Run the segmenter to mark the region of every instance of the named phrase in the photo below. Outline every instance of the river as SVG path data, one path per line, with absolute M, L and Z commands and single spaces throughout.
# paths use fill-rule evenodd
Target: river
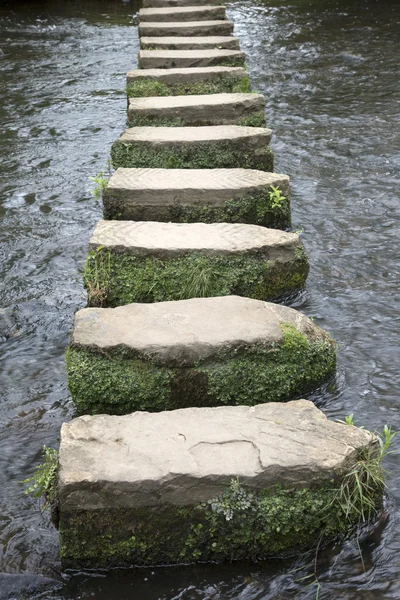
M 265 565 L 204 565 L 195 567 L 69 574 L 58 579 L 58 537 L 37 500 L 25 496 L 20 481 L 30 476 L 40 460 L 42 444 L 57 447 L 61 423 L 74 417 L 65 381 L 64 351 L 69 339 L 74 311 L 86 304 L 81 275 L 89 238 L 101 211 L 101 202 L 92 195 L 89 177 L 107 168 L 110 146 L 124 128 L 126 115 L 125 73 L 136 65 L 138 3 L 118 0 L 20 1 L 0 2 L 0 78 L 2 90 L 0 148 L 1 291 L 0 312 L 0 573 L 40 573 L 60 581 L 36 598 L 116 600 L 283 600 L 316 598 L 317 588 L 311 576 L 313 556 Z M 400 83 L 398 60 L 400 47 L 400 2 L 385 0 L 272 0 L 229 4 L 229 13 L 246 54 L 254 89 L 266 95 L 268 124 L 274 131 L 273 146 L 276 156 L 276 171 L 289 174 L 293 185 L 293 229 L 300 229 L 312 265 L 306 292 L 294 305 L 328 330 L 339 343 L 338 378 L 311 396 L 331 419 L 354 413 L 357 423 L 375 431 L 386 423 L 400 431 L 399 389 L 400 271 L 399 251 Z M 319 599 L 370 600 L 400 598 L 400 471 L 395 453 L 386 459 L 388 498 L 384 518 L 367 532 L 321 551 L 318 558 Z

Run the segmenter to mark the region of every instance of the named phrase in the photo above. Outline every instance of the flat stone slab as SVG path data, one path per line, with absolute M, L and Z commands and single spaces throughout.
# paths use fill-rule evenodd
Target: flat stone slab
M 209 21 L 193 21 L 187 22 L 183 21 L 167 22 L 141 22 L 139 25 L 139 36 L 151 36 L 155 37 L 162 36 L 204 36 L 208 35 L 213 36 L 224 36 L 233 34 L 233 22 L 225 20 L 213 20 Z
M 335 370 L 336 351 L 334 343 L 330 336 L 298 311 L 284 306 L 236 296 L 225 296 L 146 304 L 131 304 L 114 308 L 88 308 L 76 312 L 71 344 L 67 357 L 68 382 L 70 391 L 78 412 L 87 414 L 100 413 L 125 414 L 139 408 L 154 411 L 191 406 L 231 404 L 256 404 L 261 402 L 287 400 L 316 387 Z
M 112 146 L 111 153 L 114 168 L 122 167 L 145 168 L 246 168 L 273 171 L 273 154 L 268 144 L 273 132 L 266 128 L 229 125 L 221 126 L 187 127 L 134 127 L 126 130 Z
M 247 71 L 241 67 L 214 66 L 214 67 L 166 69 L 138 69 L 127 73 L 127 91 L 128 97 L 139 97 L 217 93 L 250 92 L 250 84 Z
M 142 4 L 143 8 L 149 8 L 172 7 L 195 6 L 202 6 L 209 5 L 207 6 L 215 5 L 219 5 L 223 4 L 223 0 L 160 0 L 143 0 Z
M 175 7 L 145 8 L 139 9 L 139 16 L 140 22 L 176 22 L 183 21 L 188 22 L 195 21 L 224 20 L 226 17 L 225 6 L 200 5 L 198 6 Z
M 111 177 L 103 194 L 103 204 L 105 217 L 109 219 L 187 222 L 242 222 L 284 229 L 290 227 L 290 181 L 287 175 L 244 169 L 141 169 L 119 168 Z M 271 199 L 272 187 L 278 188 L 285 199 L 279 205 Z
M 223 49 L 240 50 L 240 43 L 238 38 L 231 36 L 209 36 L 187 37 L 169 36 L 171 37 L 142 37 L 140 40 L 140 45 L 141 49 L 172 50 L 188 50 L 209 49 L 218 48 Z
M 221 296 L 225 294 L 235 294 L 264 300 L 277 298 L 296 292 L 304 286 L 308 271 L 308 261 L 298 235 L 253 225 L 218 223 L 209 224 L 199 223 L 190 224 L 103 220 L 98 223 L 90 241 L 90 251 L 86 266 L 84 279 L 90 306 L 114 307 L 136 302 L 156 302 L 189 298 L 200 293 L 193 286 L 193 280 L 202 272 L 203 285 L 207 284 L 206 296 Z
M 244 66 L 246 59 L 246 55 L 242 52 L 237 50 L 215 49 L 208 49 L 204 50 L 140 50 L 138 57 L 139 66 L 143 69 L 159 69 L 204 67 L 215 66 Z
M 158 126 L 176 126 L 227 125 L 232 124 L 256 126 L 260 127 L 265 125 L 265 97 L 261 94 L 253 94 L 239 93 L 233 94 L 224 93 L 220 94 L 131 98 L 128 107 L 128 118 L 130 127 L 147 125 Z
M 327 420 L 323 413 L 307 400 L 297 400 L 286 404 L 276 403 L 248 407 L 190 408 L 156 414 L 140 412 L 124 416 L 83 416 L 62 425 L 57 492 L 59 506 L 61 554 L 64 567 L 100 567 L 130 564 L 159 564 L 242 558 L 265 558 L 283 551 L 299 551 L 314 545 L 326 526 L 331 526 L 330 536 L 351 527 L 339 509 L 336 494 L 344 475 L 354 466 L 361 452 L 373 451 L 377 444 L 376 438 L 368 431 Z M 289 509 L 295 527 L 291 537 L 281 525 L 287 523 Z M 240 542 L 244 515 L 248 517 L 244 547 Z M 244 506 L 243 510 L 237 506 L 238 491 Z M 335 522 L 337 510 L 342 519 Z

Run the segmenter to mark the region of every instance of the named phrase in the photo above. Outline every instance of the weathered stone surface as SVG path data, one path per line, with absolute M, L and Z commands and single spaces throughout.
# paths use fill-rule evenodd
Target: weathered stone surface
M 139 36 L 152 36 L 156 37 L 161 36 L 222 36 L 231 35 L 233 31 L 233 22 L 225 20 L 215 20 L 211 21 L 196 21 L 186 22 L 182 21 L 170 22 L 141 22 L 139 25 Z
M 151 125 L 190 125 L 197 126 L 206 125 L 253 124 L 250 119 L 256 119 L 256 125 L 261 126 L 265 123 L 265 99 L 263 95 L 238 93 L 234 94 L 220 94 L 134 98 L 129 99 L 128 116 L 130 126 Z
M 233 222 L 237 221 L 258 224 L 268 227 L 288 228 L 290 224 L 290 183 L 287 175 L 244 169 L 135 169 L 119 168 L 112 176 L 103 194 L 104 215 L 109 219 L 189 222 L 214 222 L 218 221 Z M 278 188 L 286 199 L 280 206 L 272 205 L 270 197 L 271 186 Z
M 273 171 L 273 155 L 269 145 L 272 133 L 270 129 L 255 127 L 250 127 L 231 125 L 221 126 L 185 127 L 135 127 L 126 130 L 112 146 L 111 154 L 114 167 L 155 168 L 245 168 Z
M 210 5 L 204 6 L 197 6 L 175 7 L 145 8 L 139 9 L 139 18 L 141 22 L 160 22 L 199 21 L 223 20 L 226 18 L 225 11 L 225 6 L 214 6 Z
M 180 69 L 141 69 L 127 72 L 127 93 L 129 97 L 141 97 L 192 94 L 219 93 L 224 92 L 246 92 L 250 91 L 249 79 L 247 71 L 241 67 L 232 67 L 217 66 L 211 67 Z
M 214 498 L 232 478 L 238 477 L 253 490 L 267 488 L 279 484 L 292 487 L 307 487 L 336 478 L 342 470 L 354 464 L 358 451 L 374 443 L 373 435 L 365 430 L 329 421 L 323 413 L 307 400 L 299 400 L 286 403 L 272 403 L 249 407 L 190 408 L 160 413 L 137 412 L 126 416 L 83 416 L 63 425 L 61 430 L 60 463 L 58 490 L 61 511 L 94 510 L 117 507 L 135 508 L 166 505 L 191 506 Z
M 246 57 L 243 52 L 235 50 L 213 49 L 205 50 L 140 50 L 138 60 L 140 68 L 145 69 L 154 69 L 187 68 L 217 66 L 244 66 Z
M 149 8 L 172 7 L 195 6 L 218 5 L 223 4 L 223 0 L 161 0 L 143 0 L 142 4 L 143 8 Z
M 219 48 L 224 49 L 239 50 L 240 46 L 239 39 L 232 36 L 209 36 L 187 37 L 169 36 L 171 37 L 142 37 L 140 40 L 140 46 L 142 49 L 175 50 L 193 50 Z
M 219 223 L 207 224 L 200 223 L 188 224 L 122 221 L 99 221 L 90 242 L 90 252 L 86 264 L 84 280 L 88 293 L 88 306 L 114 307 L 137 302 L 156 302 L 174 300 L 198 296 L 200 292 L 193 284 L 193 280 L 200 276 L 207 287 L 207 297 L 233 294 L 263 300 L 275 299 L 299 291 L 304 286 L 308 271 L 308 261 L 298 235 L 252 225 Z

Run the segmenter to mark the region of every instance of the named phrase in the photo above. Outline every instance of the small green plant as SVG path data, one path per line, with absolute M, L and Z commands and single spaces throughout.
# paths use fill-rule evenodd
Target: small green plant
M 96 250 L 89 252 L 85 265 L 83 280 L 88 293 L 88 305 L 96 307 L 102 307 L 107 298 L 111 268 L 111 251 L 104 251 L 103 247 L 99 246 Z
M 92 177 L 88 178 L 97 185 L 95 187 L 91 192 L 95 197 L 101 197 L 103 193 L 107 186 L 109 180 L 112 173 L 111 159 L 109 159 L 107 165 L 107 170 L 99 172 L 98 174 Z
M 22 481 L 23 484 L 30 484 L 25 491 L 25 494 L 32 494 L 36 499 L 44 495 L 45 503 L 42 509 L 43 511 L 55 498 L 56 492 L 55 487 L 58 469 L 58 451 L 54 449 L 44 446 L 43 447 L 43 455 L 44 461 L 36 467 L 33 476 Z
M 285 201 L 286 201 L 286 197 L 282 195 L 282 194 L 279 188 L 272 186 L 271 187 L 271 191 L 269 192 L 269 196 L 272 208 L 280 208 Z
M 226 520 L 227 521 L 231 521 L 237 513 L 248 511 L 254 502 L 254 494 L 246 490 L 240 483 L 239 478 L 231 480 L 230 486 L 227 490 L 208 502 L 213 512 L 217 514 L 223 514 Z
M 351 426 L 355 426 L 355 422 L 354 415 L 353 413 L 349 414 L 351 415 L 345 416 L 344 423 L 347 425 Z

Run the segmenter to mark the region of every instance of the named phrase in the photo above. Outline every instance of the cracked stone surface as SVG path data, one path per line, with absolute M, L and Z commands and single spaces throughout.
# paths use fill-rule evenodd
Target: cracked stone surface
M 286 403 L 271 403 L 250 407 L 189 408 L 159 413 L 138 412 L 124 416 L 83 416 L 63 425 L 61 430 L 60 463 L 58 490 L 61 512 L 115 508 L 129 508 L 171 505 L 194 505 L 215 497 L 231 479 L 237 477 L 253 490 L 280 484 L 291 487 L 308 487 L 314 483 L 332 479 L 355 462 L 358 450 L 378 443 L 372 434 L 364 430 L 330 421 L 308 400 L 298 400 Z
M 226 36 L 207 36 L 189 37 L 171 36 L 169 37 L 141 37 L 140 44 L 142 49 L 151 48 L 173 50 L 191 50 L 217 48 L 240 50 L 240 43 L 238 37 Z
M 203 50 L 140 50 L 138 57 L 139 66 L 143 69 L 172 68 L 187 68 L 216 66 L 229 59 L 240 59 L 240 62 L 244 64 L 245 60 L 245 54 L 237 50 L 215 49 L 207 49 Z
M 153 360 L 156 364 L 181 367 L 195 365 L 198 361 L 218 356 L 223 351 L 256 344 L 263 344 L 266 348 L 284 339 L 280 323 L 290 323 L 299 331 L 313 340 L 323 340 L 327 335 L 307 317 L 294 309 L 277 304 L 235 296 L 199 298 L 150 304 L 131 304 L 115 308 L 86 308 L 78 311 L 75 315 L 72 337 L 72 346 L 104 351 L 125 348 L 136 356 Z
M 139 25 L 139 36 L 203 36 L 208 35 L 215 36 L 232 34 L 233 30 L 233 22 L 225 20 L 211 20 L 209 21 L 190 21 L 160 22 L 141 22 Z
M 202 6 L 170 7 L 143 8 L 139 10 L 139 18 L 141 22 L 156 22 L 197 21 L 224 20 L 226 17 L 225 6 L 200 5 Z
M 143 80 L 156 80 L 167 85 L 186 84 L 217 80 L 234 76 L 235 78 L 242 79 L 249 76 L 247 72 L 243 67 L 235 67 L 216 66 L 212 67 L 186 68 L 164 69 L 138 69 L 127 72 L 127 84 L 134 83 Z

